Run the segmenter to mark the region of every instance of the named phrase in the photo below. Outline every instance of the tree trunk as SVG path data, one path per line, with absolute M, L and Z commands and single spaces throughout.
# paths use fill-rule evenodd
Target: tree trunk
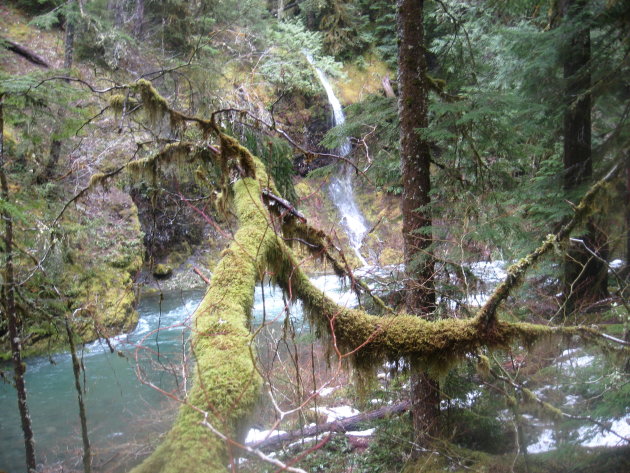
M 626 170 L 626 207 L 625 211 L 626 235 L 626 255 L 625 265 L 622 274 L 625 279 L 630 279 L 630 151 L 627 152 L 625 158 Z
M 75 12 L 70 11 L 76 0 L 68 0 L 67 4 L 69 12 L 66 15 L 64 50 L 64 69 L 71 69 L 73 64 L 75 27 L 75 22 L 73 16 Z M 43 172 L 37 179 L 38 184 L 50 181 L 53 177 L 56 168 L 60 158 L 62 142 L 57 138 L 53 138 L 50 148 L 49 157 Z M 58 114 L 59 121 L 63 120 L 63 112 Z M 59 127 L 55 130 L 59 133 Z
M 278 5 L 277 16 L 278 20 L 281 20 L 283 18 L 284 14 L 284 0 L 278 0 Z
M 88 433 L 87 422 L 87 418 L 83 396 L 83 390 L 81 386 L 81 364 L 77 356 L 72 330 L 68 318 L 65 319 L 65 327 L 69 343 L 72 361 L 74 379 L 78 402 L 84 454 L 83 455 L 83 463 L 84 473 L 91 473 L 91 450 Z
M 398 76 L 399 90 L 400 137 L 403 187 L 402 202 L 404 253 L 406 272 L 405 290 L 407 311 L 423 316 L 435 309 L 435 294 L 433 285 L 434 267 L 433 260 L 429 251 L 432 243 L 430 209 L 426 208 L 430 203 L 430 152 L 429 143 L 415 130 L 428 128 L 428 85 L 426 77 L 426 66 L 423 25 L 423 0 L 398 0 L 399 70 Z
M 24 438 L 27 469 L 29 473 L 36 471 L 34 437 L 27 402 L 27 395 L 24 377 L 25 367 L 21 358 L 21 342 L 15 302 L 15 286 L 13 262 L 13 221 L 10 212 L 5 208 L 2 212 L 2 219 L 5 225 L 5 231 L 3 236 L 5 257 L 4 266 L 4 282 L 1 295 L 3 312 L 7 319 L 8 325 L 14 373 L 15 385 L 17 393 L 19 410 Z M 9 202 L 9 193 L 8 184 L 5 172 L 5 164 L 3 134 L 4 129 L 3 110 L 4 95 L 0 93 L 0 194 L 4 202 Z
M 113 12 L 114 16 L 114 26 L 118 29 L 122 28 L 124 21 L 124 4 L 125 0 L 109 0 L 108 5 L 108 9 Z
M 143 32 L 144 14 L 144 0 L 136 0 L 136 7 L 133 33 L 136 38 L 140 38 Z
M 415 130 L 428 128 L 428 85 L 426 75 L 427 68 L 425 55 L 423 21 L 423 0 L 398 0 L 398 75 L 399 97 L 400 137 L 403 186 L 402 203 L 404 252 L 406 272 L 405 285 L 405 301 L 407 312 L 428 318 L 435 308 L 435 293 L 433 283 L 434 265 L 430 250 L 432 241 L 430 208 L 430 152 L 429 143 Z M 422 445 L 437 434 L 439 425 L 439 384 L 419 369 L 411 375 L 412 413 L 416 443 Z
M 590 63 L 591 58 L 590 29 L 586 27 L 573 32 L 568 39 L 564 60 L 565 95 L 566 109 L 564 115 L 564 187 L 566 191 L 571 191 L 591 180 L 592 174 L 591 137 L 591 103 L 590 88 L 591 84 Z M 585 234 L 571 244 L 565 259 L 564 272 L 565 315 L 570 315 L 582 306 L 588 305 L 608 297 L 607 274 L 607 237 L 595 219 L 590 219 Z M 567 0 L 562 2 L 561 8 L 565 21 L 575 21 L 587 4 L 586 0 Z
M 41 66 L 45 68 L 49 68 L 50 66 L 44 59 L 32 51 L 25 47 L 19 44 L 9 40 L 3 37 L 0 37 L 0 45 L 3 45 L 7 49 L 24 58 L 30 62 L 37 65 Z

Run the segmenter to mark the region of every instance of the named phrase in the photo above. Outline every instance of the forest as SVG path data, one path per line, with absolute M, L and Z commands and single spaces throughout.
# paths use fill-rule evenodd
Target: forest
M 522 473 L 630 472 L 630 2 L 615 0 L 11 0 L 0 4 L 0 473 L 354 472 L 367 473 L 463 472 Z

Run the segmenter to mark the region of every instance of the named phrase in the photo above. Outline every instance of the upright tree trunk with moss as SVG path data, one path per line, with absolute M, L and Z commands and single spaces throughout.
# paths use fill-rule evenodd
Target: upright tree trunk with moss
M 65 328 L 70 348 L 75 386 L 79 408 L 79 414 L 81 427 L 83 446 L 83 463 L 84 473 L 91 473 L 91 449 L 88 432 L 87 423 L 87 418 L 81 383 L 81 363 L 78 358 L 74 341 L 74 335 L 68 317 L 65 320 Z
M 124 21 L 124 11 L 125 7 L 124 4 L 125 0 L 108 0 L 108 10 L 113 13 L 114 21 L 114 27 L 119 29 L 123 27 Z
M 7 320 L 9 332 L 12 360 L 14 367 L 14 378 L 18 401 L 18 406 L 24 438 L 27 469 L 29 473 L 36 471 L 36 466 L 34 438 L 27 402 L 27 395 L 24 377 L 25 369 L 21 356 L 21 342 L 15 300 L 15 283 L 13 261 L 13 219 L 9 211 L 5 207 L 1 214 L 4 225 L 3 245 L 4 255 L 4 270 L 1 297 L 1 302 L 3 315 Z M 5 203 L 9 203 L 9 191 L 5 168 L 6 162 L 4 154 L 4 124 L 3 107 L 4 95 L 0 93 L 0 196 Z
M 430 208 L 430 151 L 429 144 L 417 131 L 428 127 L 428 88 L 422 19 L 423 15 L 423 0 L 398 0 L 399 65 L 399 104 L 401 153 L 403 186 L 402 203 L 404 250 L 406 273 L 405 289 L 407 309 L 412 313 L 424 315 L 433 311 L 435 307 L 435 294 L 433 284 L 434 266 L 430 251 L 432 241 Z
M 626 171 L 625 175 L 626 183 L 626 200 L 625 198 L 626 205 L 625 212 L 626 234 L 626 258 L 625 265 L 623 269 L 622 274 L 625 279 L 630 280 L 630 151 L 627 151 L 625 158 Z
M 430 208 L 430 145 L 417 130 L 428 127 L 428 97 L 427 68 L 425 56 L 423 18 L 423 0 L 398 0 L 398 64 L 400 135 L 403 187 L 402 203 L 404 254 L 406 270 L 405 287 L 407 312 L 429 318 L 435 308 L 435 293 L 433 283 L 434 265 L 430 250 L 432 239 Z M 412 376 L 412 411 L 416 441 L 425 444 L 427 439 L 437 434 L 439 425 L 439 385 L 424 372 L 419 371 Z
M 567 39 L 564 61 L 565 95 L 566 108 L 564 115 L 564 188 L 568 193 L 591 180 L 593 171 L 591 149 L 591 100 L 590 89 L 591 85 L 590 62 L 591 58 L 590 31 L 589 27 L 579 28 L 575 27 L 588 4 L 587 0 L 562 0 L 561 10 L 571 32 Z M 586 234 L 571 243 L 565 259 L 564 276 L 565 315 L 569 315 L 582 306 L 591 304 L 608 296 L 607 277 L 607 269 L 604 261 L 607 257 L 607 239 L 596 218 L 590 218 L 586 226 Z
M 76 0 L 68 0 L 66 13 L 64 49 L 64 69 L 68 69 L 72 68 L 74 51 L 75 25 L 76 4 Z M 47 162 L 43 173 L 38 178 L 39 183 L 49 182 L 52 178 L 60 158 L 61 153 L 62 141 L 58 138 L 53 138 L 50 149 L 49 158 Z M 63 115 L 60 111 L 58 118 L 62 121 Z M 59 128 L 57 128 L 55 133 L 59 133 Z

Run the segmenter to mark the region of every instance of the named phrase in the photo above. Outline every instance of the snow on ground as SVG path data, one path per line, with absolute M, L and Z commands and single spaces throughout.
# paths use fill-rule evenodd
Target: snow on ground
M 629 442 L 621 438 L 630 439 L 630 414 L 622 418 L 613 420 L 601 421 L 605 424 L 609 424 L 611 431 L 603 430 L 598 425 L 590 425 L 581 427 L 577 432 L 579 437 L 579 445 L 586 447 L 612 447 L 626 444 Z M 553 429 L 545 428 L 539 435 L 537 442 L 528 446 L 527 450 L 530 454 L 547 452 L 556 448 Z
M 321 397 L 326 397 L 333 393 L 335 391 L 341 387 L 339 386 L 335 386 L 333 387 L 329 387 L 321 388 L 313 394 L 317 394 Z
M 365 430 L 361 431 L 350 431 L 346 432 L 347 437 L 348 436 L 359 437 L 368 437 L 373 435 L 375 431 L 375 428 Z
M 627 442 L 620 438 L 620 436 L 630 440 L 630 414 L 620 419 L 617 419 L 611 422 L 610 429 L 619 435 L 616 435 L 609 431 L 602 431 L 598 426 L 586 426 L 579 429 L 578 433 L 582 441 L 581 445 L 588 447 L 595 447 L 604 446 L 608 447 L 626 444 Z
M 567 395 L 565 398 L 565 403 L 564 401 L 565 406 L 572 406 L 576 405 L 581 398 L 579 397 L 581 396 L 571 395 Z
M 529 445 L 527 448 L 527 452 L 533 454 L 537 453 L 541 453 L 549 451 L 555 448 L 554 431 L 551 429 L 544 429 L 538 438 L 538 441 L 534 444 Z
M 613 269 L 613 270 L 617 270 L 621 268 L 624 264 L 623 260 L 619 259 L 616 259 L 609 262 L 609 267 Z
M 354 416 L 360 414 L 360 411 L 355 409 L 350 406 L 339 406 L 335 407 L 323 407 L 313 408 L 312 410 L 316 412 L 327 416 L 326 422 L 329 423 L 339 420 Z
M 279 430 L 260 430 L 252 427 L 249 431 L 246 437 L 245 441 L 246 445 L 248 443 L 261 442 L 270 438 L 278 436 L 286 433 L 285 431 Z

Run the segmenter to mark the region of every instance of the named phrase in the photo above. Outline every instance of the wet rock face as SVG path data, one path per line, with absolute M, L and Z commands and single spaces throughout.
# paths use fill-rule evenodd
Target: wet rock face
M 184 259 L 191 251 L 191 247 L 203 243 L 206 224 L 202 216 L 192 207 L 182 200 L 180 195 L 195 196 L 200 193 L 190 185 L 182 185 L 178 186 L 174 183 L 166 183 L 164 189 L 159 190 L 155 195 L 144 185 L 133 189 L 131 193 L 132 198 L 138 209 L 139 218 L 144 235 L 144 243 L 148 258 L 155 260 L 161 260 L 175 252 L 179 252 Z M 208 201 L 200 203 L 205 206 Z

